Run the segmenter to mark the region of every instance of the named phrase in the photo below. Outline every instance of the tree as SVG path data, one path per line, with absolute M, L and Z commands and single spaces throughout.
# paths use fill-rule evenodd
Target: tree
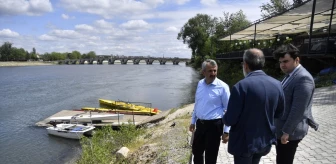
M 12 56 L 11 57 L 11 53 L 12 43 L 8 42 L 5 42 L 0 48 L 1 60 L 4 60 L 2 61 L 6 60 L 6 61 L 10 60 Z
M 42 55 L 40 56 L 42 56 L 42 60 L 45 61 L 51 61 L 51 55 L 50 54 L 46 52 L 47 53 L 45 53 Z
M 32 60 L 37 60 L 37 54 L 35 54 L 32 52 L 30 57 L 31 57 Z
M 78 51 L 73 51 L 72 53 L 72 57 L 75 59 L 81 59 L 81 53 Z
M 86 54 L 82 54 L 81 57 L 81 59 L 87 59 L 87 55 Z
M 222 20 L 223 24 L 226 25 L 227 29 L 227 30 L 229 33 L 233 33 L 243 29 L 244 28 L 246 28 L 251 23 L 247 18 L 243 11 L 241 10 L 237 11 L 239 12 L 233 13 L 229 15 L 229 13 L 224 13 L 224 20 Z
M 217 53 L 224 53 L 230 51 L 231 51 L 235 48 L 239 48 L 237 47 L 235 47 L 234 41 L 217 41 L 224 36 L 228 36 L 233 33 L 243 29 L 244 28 L 248 27 L 251 23 L 248 20 L 246 16 L 241 9 L 238 12 L 230 14 L 231 13 L 226 12 L 222 13 L 224 14 L 224 18 L 220 18 L 215 35 L 215 36 L 219 37 L 216 40 L 217 46 L 218 48 Z
M 13 55 L 13 59 L 17 61 L 24 61 L 26 57 L 26 55 L 25 57 L 26 53 L 24 49 L 22 48 L 19 49 L 15 47 L 14 46 L 11 50 L 11 54 Z
M 30 60 L 31 59 L 31 55 L 27 50 L 26 52 L 26 60 Z
M 211 16 L 204 14 L 198 14 L 194 17 L 188 20 L 188 22 L 183 26 L 178 34 L 177 39 L 182 39 L 184 44 L 188 44 L 188 46 L 191 50 L 192 53 L 191 62 L 195 67 L 199 67 L 201 62 L 205 59 L 210 58 L 215 58 L 216 53 L 221 53 L 229 51 L 230 46 L 229 42 L 218 41 L 219 39 L 241 29 L 246 27 L 250 24 L 242 10 L 238 11 L 238 12 L 231 14 L 224 12 L 224 18 L 212 18 Z
M 287 10 L 289 8 L 290 4 L 288 0 L 270 0 L 270 3 L 264 3 L 260 6 L 262 14 L 260 15 L 264 18 L 266 18 L 274 15 L 278 13 L 280 13 Z M 302 3 L 302 0 L 298 0 L 294 2 L 300 3 Z
M 65 54 L 67 59 L 73 59 L 72 56 L 72 54 L 70 53 L 65 52 L 64 54 Z
M 93 51 L 91 51 L 85 56 L 89 59 L 96 58 L 96 53 Z
M 32 54 L 36 54 L 36 49 L 34 47 L 32 50 Z
M 206 48 L 206 43 L 211 36 L 215 33 L 216 25 L 218 21 L 217 18 L 212 18 L 211 16 L 204 14 L 197 14 L 196 16 L 188 20 L 189 21 L 183 25 L 185 26 L 183 26 L 178 34 L 177 39 L 182 39 L 184 44 L 188 44 L 188 47 L 191 48 L 192 54 L 192 59 L 195 59 L 204 60 L 205 56 L 210 54 L 205 50 Z
M 50 55 L 50 60 L 54 61 L 57 60 L 65 60 L 67 56 L 67 53 L 52 52 Z

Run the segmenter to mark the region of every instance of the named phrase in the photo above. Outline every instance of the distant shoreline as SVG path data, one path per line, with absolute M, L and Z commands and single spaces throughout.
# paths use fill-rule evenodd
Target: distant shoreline
M 51 62 L 35 61 L 20 62 L 14 61 L 9 61 L 7 62 L 0 62 L 0 67 L 4 67 L 17 66 L 35 66 L 50 65 L 55 65 L 55 63 Z

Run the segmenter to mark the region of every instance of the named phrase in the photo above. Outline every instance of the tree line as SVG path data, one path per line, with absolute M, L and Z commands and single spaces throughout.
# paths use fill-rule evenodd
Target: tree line
M 37 53 L 35 48 L 34 47 L 30 53 L 26 50 L 22 48 L 17 48 L 12 46 L 13 44 L 9 42 L 4 42 L 0 48 L 0 61 L 35 61 L 39 60 L 48 61 L 53 61 L 69 59 L 87 59 L 96 58 L 97 54 L 93 51 L 91 51 L 86 54 L 82 54 L 78 51 L 72 51 L 71 53 L 65 52 L 64 53 L 58 52 L 53 52 L 49 53 L 47 52 L 43 54 L 39 54 Z
M 32 60 L 36 60 L 38 59 L 35 48 L 33 48 L 32 52 L 29 52 L 22 48 L 20 48 L 12 47 L 12 43 L 8 42 L 5 42 L 0 48 L 0 61 L 23 61 Z

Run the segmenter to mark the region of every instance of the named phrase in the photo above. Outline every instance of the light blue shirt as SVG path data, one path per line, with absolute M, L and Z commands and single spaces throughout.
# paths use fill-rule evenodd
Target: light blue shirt
M 191 124 L 195 124 L 197 120 L 197 119 L 206 120 L 210 120 L 223 118 L 224 114 L 226 111 L 230 94 L 230 90 L 228 85 L 219 79 L 217 77 L 212 83 L 208 84 L 207 85 L 205 79 L 199 80 L 197 88 L 195 98 L 195 103 L 194 110 L 192 116 Z M 224 126 L 224 132 L 229 132 L 230 128 L 230 126 Z

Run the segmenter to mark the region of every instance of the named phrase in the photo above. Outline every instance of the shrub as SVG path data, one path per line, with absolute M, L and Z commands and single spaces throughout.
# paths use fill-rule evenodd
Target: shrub
M 139 135 L 143 134 L 144 130 L 142 129 L 137 129 L 135 125 L 130 123 L 128 124 L 123 124 L 119 130 L 113 130 L 112 127 L 103 127 L 102 129 L 96 130 L 92 138 L 82 138 L 80 142 L 81 142 L 82 150 L 81 158 L 76 162 L 79 164 L 97 164 L 95 163 L 104 164 L 108 164 L 116 160 L 115 154 L 121 147 L 126 146 L 136 141 L 136 139 Z
M 321 75 L 316 77 L 317 80 L 315 82 L 315 86 L 316 88 L 330 86 L 334 84 L 333 81 L 336 80 L 336 72 L 332 73 L 330 73 L 325 75 Z

